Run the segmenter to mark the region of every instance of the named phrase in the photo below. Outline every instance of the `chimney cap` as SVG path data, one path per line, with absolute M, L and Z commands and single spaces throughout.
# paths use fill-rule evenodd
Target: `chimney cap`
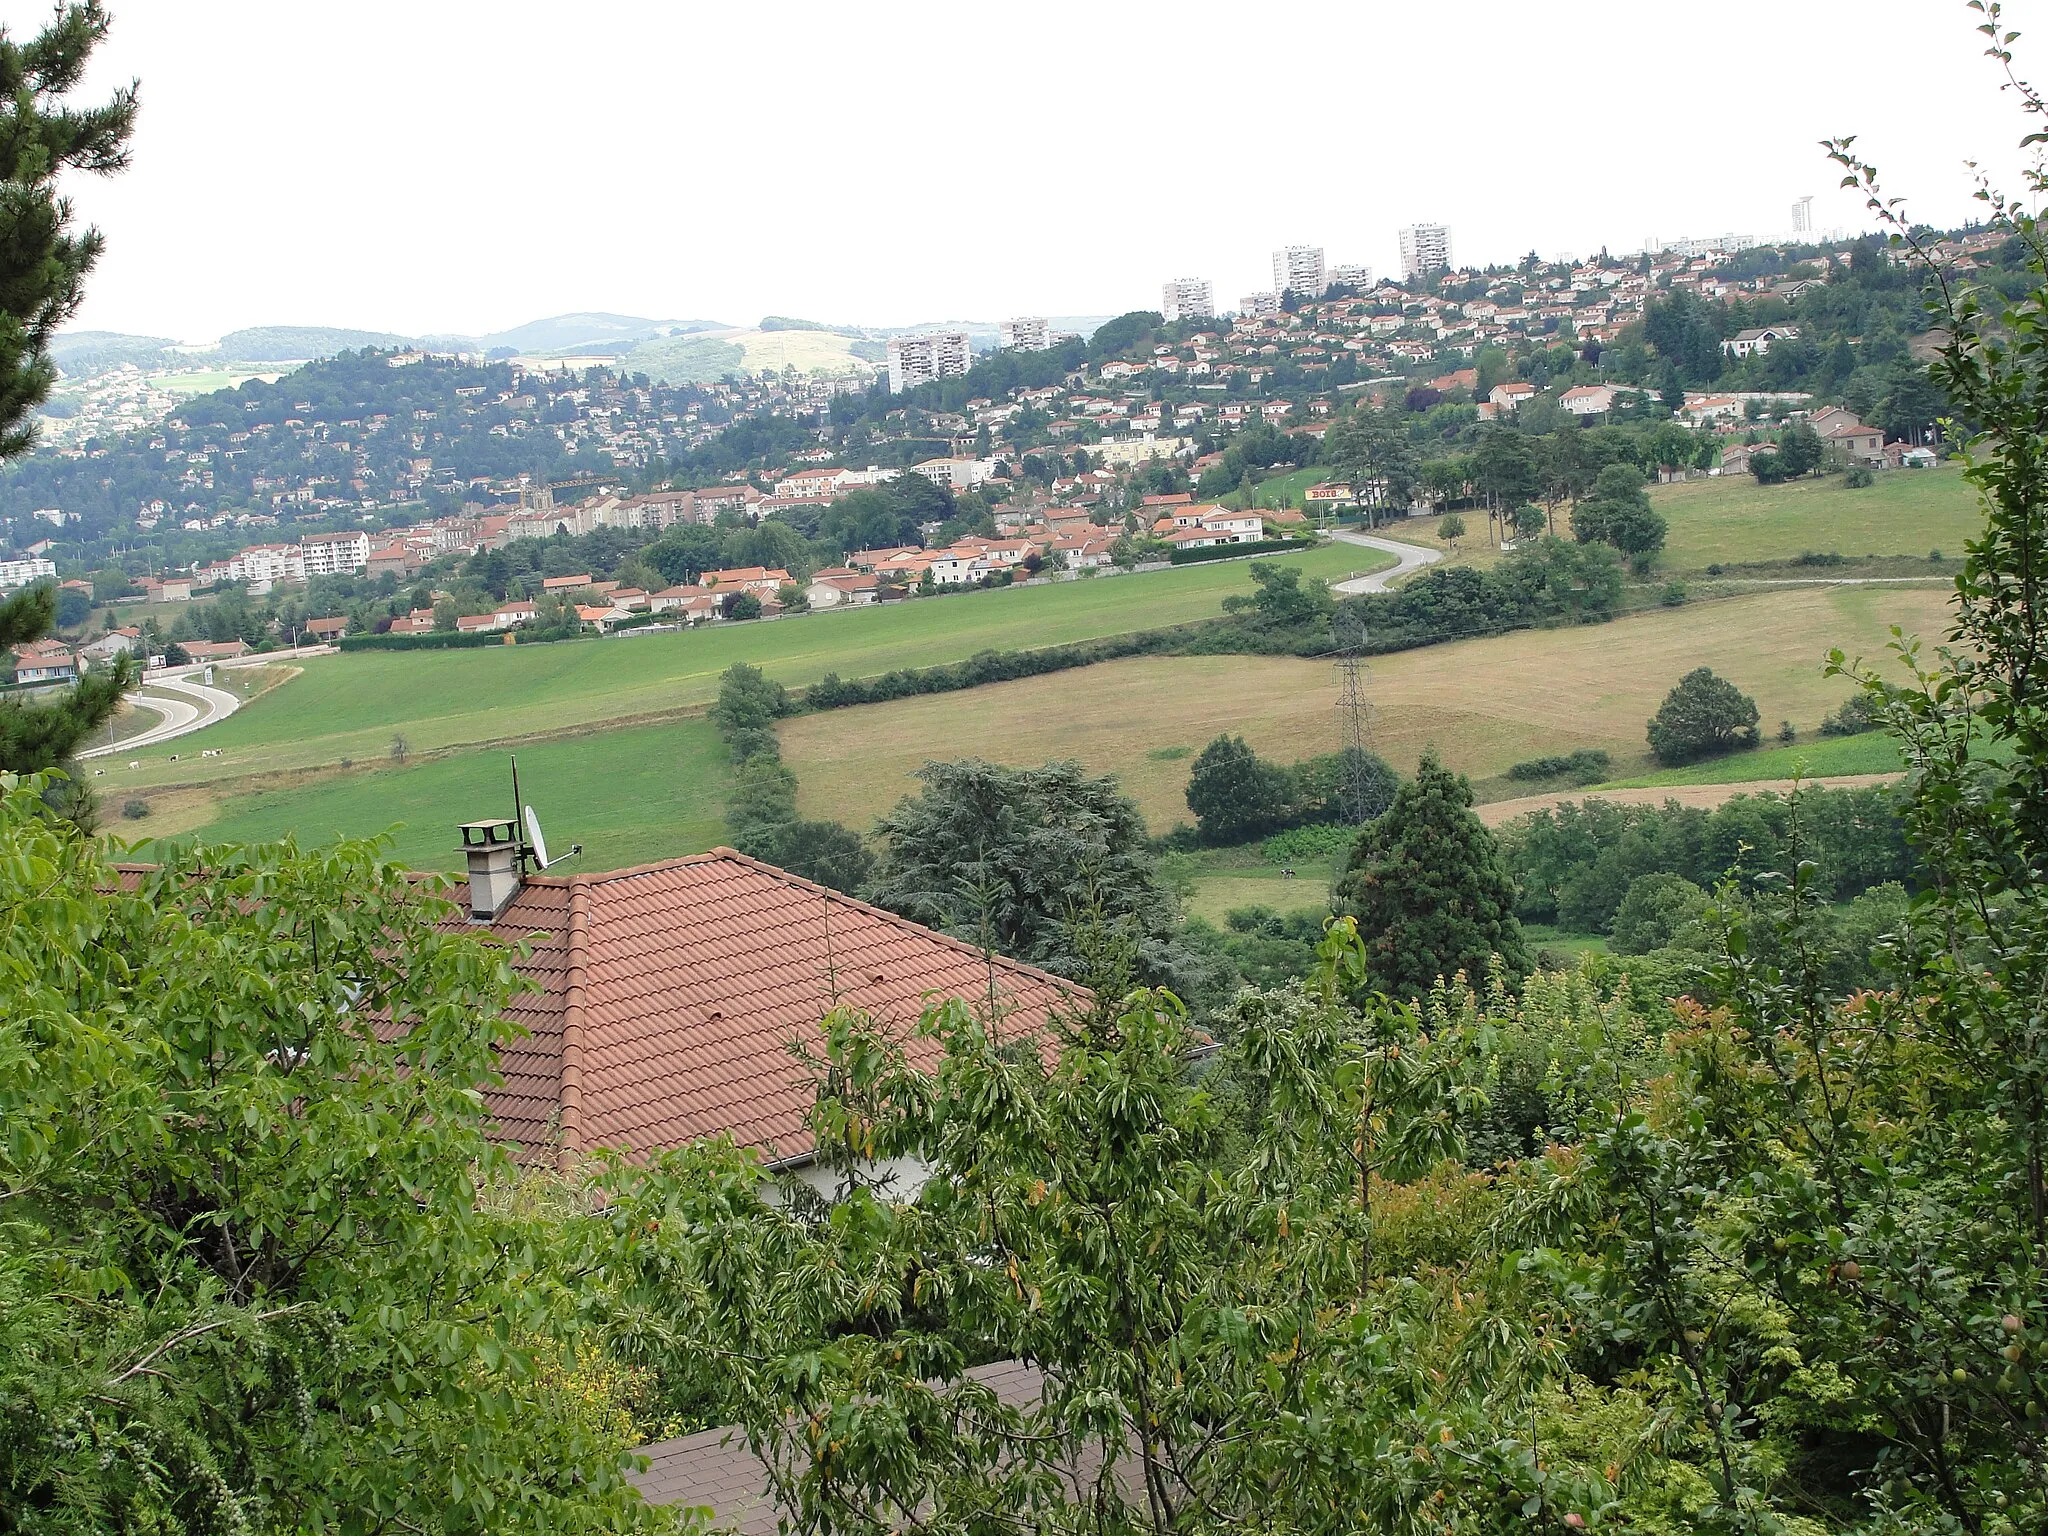
M 516 822 L 511 818 L 500 817 L 464 823 L 459 826 L 464 848 L 485 848 L 516 843 Z

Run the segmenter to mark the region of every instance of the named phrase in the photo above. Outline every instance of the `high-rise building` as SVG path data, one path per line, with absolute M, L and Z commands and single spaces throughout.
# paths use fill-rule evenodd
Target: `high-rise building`
M 1243 316 L 1263 318 L 1279 314 L 1281 309 L 1281 295 L 1272 291 L 1242 296 L 1238 302 L 1238 313 Z
M 1373 274 L 1370 266 L 1358 264 L 1338 264 L 1329 268 L 1327 275 L 1328 286 L 1348 286 L 1362 293 L 1373 286 Z
M 898 336 L 888 342 L 888 363 L 891 393 L 900 393 L 938 378 L 961 376 L 967 373 L 973 361 L 968 337 L 965 332 L 950 331 Z
M 1303 246 L 1289 246 L 1273 252 L 1272 261 L 1274 292 L 1283 294 L 1289 290 L 1306 297 L 1320 297 L 1326 286 L 1323 248 Z
M 1403 280 L 1407 282 L 1451 269 L 1452 263 L 1451 233 L 1448 226 L 1437 224 L 1419 224 L 1399 230 L 1399 243 Z
M 1162 312 L 1165 322 L 1171 324 L 1190 319 L 1213 316 L 1215 312 L 1213 286 L 1209 280 L 1193 278 L 1178 278 L 1165 282 L 1162 292 Z
M 1002 348 L 1019 350 L 1045 350 L 1054 345 L 1053 334 L 1046 319 L 1042 317 L 1017 317 L 1000 322 L 998 329 Z
M 1792 206 L 1792 231 L 1796 234 L 1809 235 L 1814 232 L 1813 213 L 1813 197 L 1809 195 L 1797 199 Z

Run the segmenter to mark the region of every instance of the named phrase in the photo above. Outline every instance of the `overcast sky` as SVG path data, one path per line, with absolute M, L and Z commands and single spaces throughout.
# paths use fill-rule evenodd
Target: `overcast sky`
M 751 323 L 767 312 L 874 325 L 1155 308 L 1166 276 L 1210 277 L 1223 304 L 1269 284 L 1269 251 L 1294 241 L 1391 271 L 1401 224 L 1447 221 L 1461 262 L 1638 248 L 1646 236 L 1785 232 L 1793 198 L 1813 193 L 1821 228 L 1868 223 L 1816 142 L 1851 132 L 1925 219 L 1953 223 L 1970 213 L 1967 159 L 2013 170 L 2022 126 L 1958 0 L 1298 0 L 1293 4 L 794 4 L 649 0 L 109 0 L 116 22 L 94 82 L 140 77 L 143 103 L 130 172 L 72 189 L 109 244 L 75 325 L 206 341 L 243 325 L 291 323 L 481 333 L 570 309 Z M 2009 0 L 2008 18 L 2022 29 L 2048 20 L 2048 0 Z M 0 17 L 20 34 L 48 7 L 0 0 Z M 2048 80 L 2048 25 L 2019 61 Z

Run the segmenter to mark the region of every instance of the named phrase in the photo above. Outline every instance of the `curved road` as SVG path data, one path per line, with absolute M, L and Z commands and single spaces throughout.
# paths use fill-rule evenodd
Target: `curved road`
M 159 724 L 137 735 L 118 742 L 79 753 L 81 759 L 130 753 L 160 744 L 219 721 L 236 711 L 240 702 L 233 693 L 191 680 L 192 672 L 173 677 L 160 673 L 145 679 L 143 686 L 157 697 L 138 697 L 135 702 L 155 710 L 163 717 Z
M 1442 559 L 1441 551 L 1396 540 L 1339 529 L 1331 532 L 1336 541 L 1395 555 L 1398 562 L 1394 567 L 1344 581 L 1332 583 L 1331 590 L 1344 596 L 1383 591 L 1396 579 Z

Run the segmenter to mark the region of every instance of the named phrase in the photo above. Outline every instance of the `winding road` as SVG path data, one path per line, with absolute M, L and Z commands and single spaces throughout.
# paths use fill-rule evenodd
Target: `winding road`
M 78 753 L 79 758 L 86 759 L 130 753 L 166 742 L 216 722 L 235 712 L 241 702 L 233 693 L 193 680 L 195 674 L 203 674 L 204 667 L 195 667 L 174 676 L 160 672 L 147 677 L 142 685 L 147 692 L 137 694 L 133 701 L 162 715 L 159 724 L 133 737 Z
M 1395 566 L 1370 574 L 1332 583 L 1331 590 L 1343 596 L 1385 591 L 1393 581 L 1441 559 L 1443 553 L 1436 549 L 1337 528 L 1330 536 L 1337 541 L 1394 555 L 1398 562 Z

